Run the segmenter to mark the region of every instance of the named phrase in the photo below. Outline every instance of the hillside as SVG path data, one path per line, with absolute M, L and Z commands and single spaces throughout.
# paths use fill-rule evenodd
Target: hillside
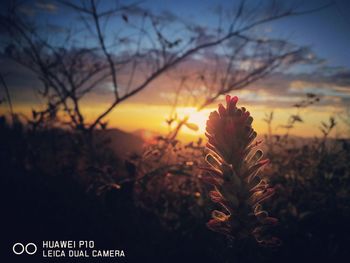
M 112 129 L 104 130 L 100 130 L 96 131 L 98 142 L 102 142 L 105 141 L 107 146 L 111 149 L 120 157 L 126 157 L 133 153 L 140 154 L 144 144 L 144 140 L 140 137 L 134 134 L 123 131 L 119 129 L 114 128 Z

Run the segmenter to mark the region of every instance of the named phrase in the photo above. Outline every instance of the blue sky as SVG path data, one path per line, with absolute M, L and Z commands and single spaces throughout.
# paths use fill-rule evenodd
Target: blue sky
M 297 6 L 300 10 L 311 9 L 332 2 L 332 5 L 320 11 L 310 14 L 294 17 L 288 17 L 266 25 L 270 30 L 265 34 L 277 37 L 286 37 L 296 44 L 311 46 L 314 52 L 321 57 L 327 60 L 330 66 L 339 66 L 350 67 L 350 29 L 350 1 L 346 0 L 311 0 L 297 1 L 293 0 L 287 1 L 280 0 L 279 3 L 294 3 L 298 2 Z M 213 25 L 218 23 L 218 17 L 213 12 L 220 6 L 224 9 L 229 9 L 237 5 L 240 1 L 224 0 L 154 0 L 132 1 L 118 1 L 121 3 L 138 3 L 143 7 L 159 12 L 166 10 L 170 11 L 182 18 L 189 21 L 193 21 L 202 25 Z M 35 11 L 35 15 L 44 23 L 53 24 L 62 24 L 69 25 L 71 22 L 70 12 L 61 8 L 54 9 L 50 7 L 59 6 L 57 2 L 49 0 L 48 1 L 38 0 L 28 0 L 24 2 L 29 10 Z M 114 6 L 116 1 L 106 1 L 101 1 L 101 6 L 107 8 Z M 247 2 L 248 7 L 258 5 L 265 1 L 257 0 L 251 0 Z M 1 5 L 8 5 L 9 1 L 2 1 Z M 79 3 L 81 1 L 71 1 Z
M 282 19 L 270 24 L 272 36 L 285 36 L 290 37 L 292 41 L 298 44 L 311 46 L 315 53 L 324 58 L 333 66 L 339 66 L 350 67 L 350 1 L 346 0 L 336 0 L 328 7 L 320 11 L 313 13 L 296 17 L 290 17 Z M 217 23 L 217 17 L 211 15 L 216 6 L 230 7 L 239 1 L 218 0 L 214 1 L 206 0 L 202 1 L 194 0 L 191 1 L 181 0 L 172 1 L 168 0 L 155 0 L 151 1 L 144 1 L 145 5 L 157 11 L 168 9 L 180 16 L 195 20 L 201 23 Z M 325 5 L 331 1 L 317 0 L 300 1 L 299 8 L 301 10 L 311 9 L 320 6 Z M 251 4 L 256 4 L 262 1 L 250 1 Z M 278 1 L 281 2 L 299 2 L 293 0 L 291 1 Z

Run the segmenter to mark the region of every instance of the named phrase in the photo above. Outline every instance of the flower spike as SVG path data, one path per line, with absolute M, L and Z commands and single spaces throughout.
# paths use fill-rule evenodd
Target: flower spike
M 262 209 L 262 203 L 268 200 L 274 193 L 274 189 L 269 186 L 266 179 L 262 178 L 258 171 L 270 162 L 266 159 L 262 159 L 263 153 L 260 149 L 254 150 L 261 142 L 255 141 L 257 134 L 252 127 L 253 119 L 248 111 L 243 107 L 237 108 L 238 97 L 226 95 L 226 108 L 220 103 L 218 107 L 218 111 L 211 112 L 207 122 L 206 129 L 206 135 L 208 139 L 207 148 L 209 152 L 206 157 L 206 162 L 210 166 L 204 170 L 208 173 L 203 177 L 204 181 L 212 185 L 214 189 L 210 191 L 209 196 L 213 202 L 221 205 L 221 211 L 215 209 L 212 213 L 212 218 L 207 224 L 208 228 L 214 231 L 236 238 L 245 238 L 250 235 L 254 237 L 259 244 L 270 246 L 279 245 L 279 240 L 269 234 L 268 228 L 277 224 L 278 220 L 269 216 L 267 212 Z

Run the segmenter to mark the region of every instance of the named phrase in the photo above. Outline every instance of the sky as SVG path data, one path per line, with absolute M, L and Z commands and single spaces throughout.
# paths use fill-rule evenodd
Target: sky
M 303 16 L 286 18 L 275 23 L 270 24 L 271 30 L 273 35 L 289 35 L 293 37 L 293 41 L 302 45 L 310 45 L 317 54 L 322 57 L 327 59 L 332 65 L 350 67 L 350 55 L 349 51 L 350 41 L 350 36 L 349 32 L 350 20 L 349 14 L 350 10 L 350 2 L 346 0 L 327 1 L 319 0 L 306 0 L 304 1 L 288 1 L 291 2 L 298 2 L 301 9 L 311 9 L 332 2 L 331 6 L 318 12 Z M 203 23 L 215 23 L 217 22 L 215 17 L 208 18 L 205 14 L 211 13 L 215 6 L 219 6 L 230 7 L 231 4 L 238 1 L 223 0 L 213 1 L 209 0 L 199 1 L 188 1 L 184 0 L 170 1 L 155 0 L 147 2 L 155 10 L 169 9 L 178 14 L 193 18 Z M 258 4 L 262 1 L 250 1 L 254 3 Z
M 240 103 L 250 109 L 255 119 L 256 129 L 262 133 L 266 132 L 266 125 L 263 120 L 264 116 L 274 110 L 275 115 L 275 133 L 285 132 L 279 126 L 285 124 L 290 115 L 299 111 L 292 106 L 304 99 L 306 93 L 316 93 L 321 99 L 319 103 L 300 112 L 305 122 L 298 124 L 294 130 L 295 135 L 308 136 L 320 135 L 319 127 L 321 121 L 327 121 L 329 117 L 341 114 L 350 102 L 350 49 L 350 2 L 345 0 L 335 0 L 327 8 L 305 15 L 284 18 L 264 25 L 253 30 L 252 34 L 268 38 L 284 38 L 297 46 L 306 46 L 317 62 L 311 65 L 298 65 L 274 72 L 267 77 L 242 90 L 230 93 L 240 97 Z M 119 105 L 107 118 L 111 127 L 116 127 L 130 132 L 142 129 L 166 133 L 167 129 L 164 121 L 170 113 L 175 89 L 180 84 L 174 73 L 160 78 L 150 84 L 145 90 Z M 165 15 L 172 15 L 188 23 L 192 22 L 205 28 L 215 27 L 219 22 L 218 10 L 226 11 L 238 7 L 238 1 L 220 1 L 151 0 L 137 2 L 142 9 Z M 1 50 L 0 57 L 0 73 L 4 75 L 8 85 L 15 110 L 29 114 L 33 108 L 39 108 L 44 101 L 36 90 L 41 84 L 33 74 L 12 61 Z M 20 13 L 25 17 L 49 28 L 50 33 L 57 31 L 51 37 L 53 41 L 68 46 L 61 34 L 64 27 L 79 28 L 80 24 L 76 23 L 77 15 L 55 1 L 30 0 L 25 2 Z M 198 132 L 184 129 L 185 134 L 193 136 L 203 135 L 206 117 L 209 113 L 223 97 L 219 97 L 218 101 L 197 113 L 194 103 L 184 103 L 188 94 L 184 93 L 177 110 L 179 116 L 190 115 L 190 120 L 200 127 Z M 82 103 L 82 109 L 88 119 L 92 119 L 105 109 L 110 101 L 111 82 L 105 85 L 89 95 Z M 125 28 L 125 22 L 120 17 L 110 26 L 106 26 L 106 34 L 109 41 L 119 29 L 121 34 L 132 35 L 133 30 Z M 331 1 L 296 1 L 276 1 L 283 4 L 298 4 L 298 10 L 306 10 L 325 5 Z M 75 42 L 69 43 L 70 47 L 77 45 L 93 46 L 95 42 L 89 34 L 77 33 Z M 184 71 L 191 71 L 210 62 L 194 58 L 182 67 Z M 339 125 L 334 135 L 345 136 L 348 128 L 339 121 Z M 117 1 L 101 1 L 99 7 L 103 10 L 113 7 Z M 163 31 L 174 39 L 177 35 L 175 28 L 170 26 Z M 264 1 L 247 1 L 247 8 L 258 8 Z M 9 39 L 3 33 L 0 37 L 0 47 L 4 48 Z M 8 113 L 8 106 L 5 100 L 0 106 L 0 113 Z M 130 75 L 130 68 L 120 73 L 121 79 Z M 11 1 L 2 1 L 2 13 L 9 5 Z M 4 89 L 0 86 L 0 98 L 5 99 Z M 117 47 L 113 52 L 123 53 L 126 49 Z M 141 43 L 146 49 L 151 44 L 145 40 Z M 141 81 L 142 73 L 135 77 L 136 81 Z M 192 89 L 201 90 L 200 86 L 191 85 Z M 133 3 L 132 1 L 120 1 L 124 4 Z

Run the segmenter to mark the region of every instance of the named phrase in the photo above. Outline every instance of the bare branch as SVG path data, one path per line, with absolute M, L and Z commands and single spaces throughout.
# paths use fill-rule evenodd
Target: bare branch
M 6 97 L 9 107 L 11 116 L 14 116 L 14 114 L 12 102 L 11 97 L 9 91 L 9 89 L 5 80 L 2 74 L 0 72 L 0 82 L 2 86 L 3 86 L 5 91 Z

